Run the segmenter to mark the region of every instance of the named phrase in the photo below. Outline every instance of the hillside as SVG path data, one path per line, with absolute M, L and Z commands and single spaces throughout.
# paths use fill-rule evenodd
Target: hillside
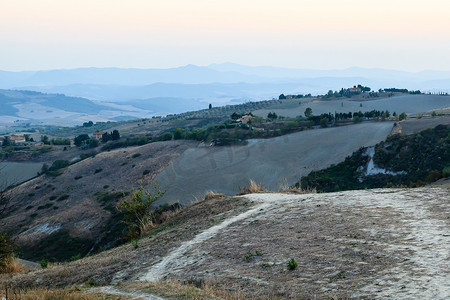
M 159 142 L 153 144 L 101 153 L 83 160 L 68 167 L 58 176 L 43 175 L 20 185 L 9 191 L 12 196 L 11 208 L 7 217 L 2 220 L 6 226 L 17 238 L 17 242 L 21 247 L 21 257 L 37 261 L 44 259 L 54 260 L 67 260 L 74 256 L 79 255 L 83 256 L 90 252 L 116 245 L 123 234 L 123 227 L 115 208 L 116 203 L 124 194 L 128 194 L 133 187 L 137 188 L 140 184 L 144 185 L 163 169 L 175 158 L 189 147 L 189 143 L 183 142 Z
M 324 194 L 254 194 L 230 198 L 222 197 L 201 201 L 181 210 L 170 221 L 153 229 L 147 237 L 141 239 L 137 247 L 129 244 L 68 264 L 56 265 L 44 270 L 2 279 L 2 283 L 9 282 L 10 287 L 66 287 L 87 282 L 102 286 L 111 284 L 115 287 L 95 288 L 95 292 L 132 294 L 125 291 L 141 291 L 137 295 L 150 297 L 150 293 L 173 299 L 185 299 L 188 287 L 191 296 L 200 299 L 220 298 L 219 293 L 249 298 L 255 297 L 302 298 L 347 298 L 444 299 L 450 297 L 448 253 L 450 249 L 448 213 L 450 208 L 448 188 L 418 188 L 414 189 L 385 189 L 352 191 Z M 291 257 L 299 264 L 295 270 L 289 271 L 286 266 Z
M 417 133 L 409 135 L 396 134 L 379 143 L 373 147 L 359 149 L 340 163 L 319 171 L 314 171 L 303 177 L 296 185 L 304 189 L 309 188 L 324 192 L 356 189 L 375 188 L 395 186 L 408 186 L 413 187 L 420 186 L 450 175 L 450 127 L 445 125 L 439 125 L 434 128 L 423 130 Z M 425 123 L 420 125 L 429 125 Z
M 112 121 L 116 118 L 126 116 L 130 119 L 147 115 L 148 111 L 116 105 L 114 106 L 104 103 L 99 104 L 85 98 L 75 97 L 69 97 L 62 94 L 46 94 L 32 91 L 10 90 L 0 90 L 0 124 L 8 124 L 19 121 L 23 123 L 54 125 L 78 125 L 91 119 L 98 121 Z
M 391 133 L 393 122 L 366 122 L 349 126 L 307 130 L 274 138 L 249 140 L 248 145 L 240 146 L 195 148 L 187 150 L 158 175 L 155 179 L 164 187 L 170 187 L 159 203 L 167 202 L 172 203 L 178 202 L 186 204 L 202 197 L 207 191 L 211 190 L 229 195 L 234 195 L 252 179 L 261 184 L 271 191 L 276 191 L 283 187 L 292 185 L 302 176 L 314 170 L 318 170 L 340 162 L 354 151 L 363 146 L 370 146 L 384 140 Z

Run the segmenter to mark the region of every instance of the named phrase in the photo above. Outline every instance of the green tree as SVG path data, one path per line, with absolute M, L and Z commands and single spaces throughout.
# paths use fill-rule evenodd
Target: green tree
M 108 132 L 105 132 L 102 136 L 102 143 L 105 143 L 112 139 L 112 137 L 109 133 L 108 135 Z
M 312 110 L 309 106 L 308 109 L 307 107 L 304 113 L 305 117 L 309 118 L 310 117 L 312 116 Z
M 146 230 L 152 226 L 152 218 L 153 220 L 151 205 L 158 199 L 164 195 L 165 190 L 161 190 L 157 184 L 149 182 L 149 189 L 145 189 L 141 186 L 138 190 L 133 190 L 130 196 L 118 203 L 117 208 L 118 211 L 123 214 L 123 221 L 128 228 L 128 238 L 133 239 L 138 238 L 145 234 Z
M 173 137 L 175 140 L 184 139 L 186 137 L 186 133 L 184 129 L 178 128 L 176 128 L 173 133 Z
M 399 116 L 399 121 L 401 121 L 405 119 L 406 119 L 407 116 L 405 112 L 402 112 Z
M 84 144 L 90 139 L 88 135 L 89 134 L 82 134 L 74 138 L 74 144 L 79 147 L 80 147 Z
M 83 127 L 92 127 L 94 125 L 92 121 L 87 122 L 83 123 Z
M 45 135 L 41 136 L 41 142 L 47 145 L 51 144 L 50 143 L 49 137 Z
M 322 118 L 320 121 L 320 125 L 323 129 L 324 128 L 328 127 L 329 122 L 328 118 Z
M 286 96 L 284 94 L 280 94 L 279 99 L 279 100 L 286 99 Z
M 269 112 L 267 116 L 268 119 L 273 119 L 271 120 L 276 119 L 278 118 L 278 117 L 276 113 L 274 112 Z
M 111 132 L 111 137 L 113 141 L 121 139 L 120 138 L 120 134 L 118 130 L 113 130 L 112 134 Z
M 3 147 L 7 147 L 11 145 L 11 140 L 9 136 L 4 136 L 4 139 L 2 145 Z

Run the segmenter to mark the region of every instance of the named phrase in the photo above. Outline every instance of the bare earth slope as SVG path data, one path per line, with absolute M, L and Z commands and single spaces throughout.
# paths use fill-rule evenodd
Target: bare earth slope
M 63 257 L 53 257 L 48 247 L 54 248 L 65 245 L 74 255 L 78 253 L 85 255 L 89 248 L 100 242 L 107 232 L 112 242 L 120 232 L 111 233 L 112 226 L 121 221 L 111 222 L 117 201 L 127 192 L 141 184 L 145 184 L 153 177 L 163 169 L 175 158 L 188 148 L 191 143 L 181 142 L 159 142 L 142 146 L 116 150 L 109 152 L 104 152 L 69 166 L 60 176 L 52 177 L 47 175 L 41 176 L 20 185 L 12 190 L 12 214 L 3 220 L 9 230 L 14 230 L 19 244 L 32 246 L 42 242 L 51 235 L 63 234 L 67 232 L 76 239 L 86 239 L 80 242 L 84 247 L 71 246 L 66 237 L 59 238 L 48 245 L 47 249 L 42 249 L 42 257 L 36 256 L 36 252 L 25 253 L 25 258 L 40 259 L 45 258 L 55 260 Z
M 353 152 L 364 146 L 372 146 L 385 139 L 390 133 L 393 126 L 393 122 L 364 122 L 364 123 L 348 126 L 304 131 L 270 139 L 250 140 L 247 146 L 216 147 L 189 149 L 174 161 L 156 177 L 163 187 L 168 187 L 167 193 L 159 202 L 179 202 L 185 204 L 197 199 L 201 199 L 206 192 L 210 190 L 231 195 L 235 195 L 241 187 L 248 185 L 250 178 L 264 185 L 270 190 L 279 190 L 280 185 L 285 184 L 292 185 L 300 178 L 312 171 L 321 169 L 340 162 Z
M 152 233 L 151 237 L 142 239 L 137 250 L 128 245 L 66 265 L 53 267 L 47 270 L 14 277 L 10 281 L 17 285 L 43 285 L 62 286 L 85 281 L 91 279 L 104 284 L 124 282 L 179 280 L 183 282 L 207 282 L 211 285 L 234 292 L 238 291 L 247 297 L 270 296 L 285 298 L 304 297 L 308 298 L 349 297 L 411 299 L 448 299 L 450 295 L 450 218 L 450 200 L 448 188 L 418 188 L 414 189 L 381 189 L 352 191 L 324 194 L 255 194 L 232 198 L 224 198 L 201 201 L 183 210 L 173 221 Z M 287 270 L 286 265 L 292 257 L 298 262 L 298 269 L 291 271 Z

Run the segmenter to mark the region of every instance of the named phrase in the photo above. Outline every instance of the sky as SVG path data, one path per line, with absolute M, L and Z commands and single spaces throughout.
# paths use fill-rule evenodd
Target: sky
M 231 62 L 248 65 L 268 65 L 284 67 L 311 69 L 341 69 L 351 67 L 382 68 L 411 71 L 430 70 L 450 70 L 450 1 L 446 0 L 222 0 L 6 0 L 0 0 L 0 69 L 13 71 L 86 67 L 160 68 L 176 67 L 188 64 L 205 65 L 214 63 Z

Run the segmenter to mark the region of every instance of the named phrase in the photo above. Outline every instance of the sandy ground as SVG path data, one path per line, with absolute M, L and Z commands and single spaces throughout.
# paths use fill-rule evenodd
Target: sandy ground
M 248 145 L 244 146 L 197 148 L 187 150 L 156 177 L 161 186 L 167 189 L 167 193 L 158 203 L 179 202 L 185 204 L 202 198 L 205 193 L 210 190 L 231 195 L 238 193 L 239 189 L 248 185 L 250 178 L 272 191 L 280 190 L 280 185 L 293 185 L 301 178 L 313 170 L 318 170 L 340 162 L 355 151 L 364 146 L 372 146 L 386 138 L 393 128 L 393 122 L 365 122 L 361 124 L 332 128 L 309 130 L 269 139 L 250 140 Z

